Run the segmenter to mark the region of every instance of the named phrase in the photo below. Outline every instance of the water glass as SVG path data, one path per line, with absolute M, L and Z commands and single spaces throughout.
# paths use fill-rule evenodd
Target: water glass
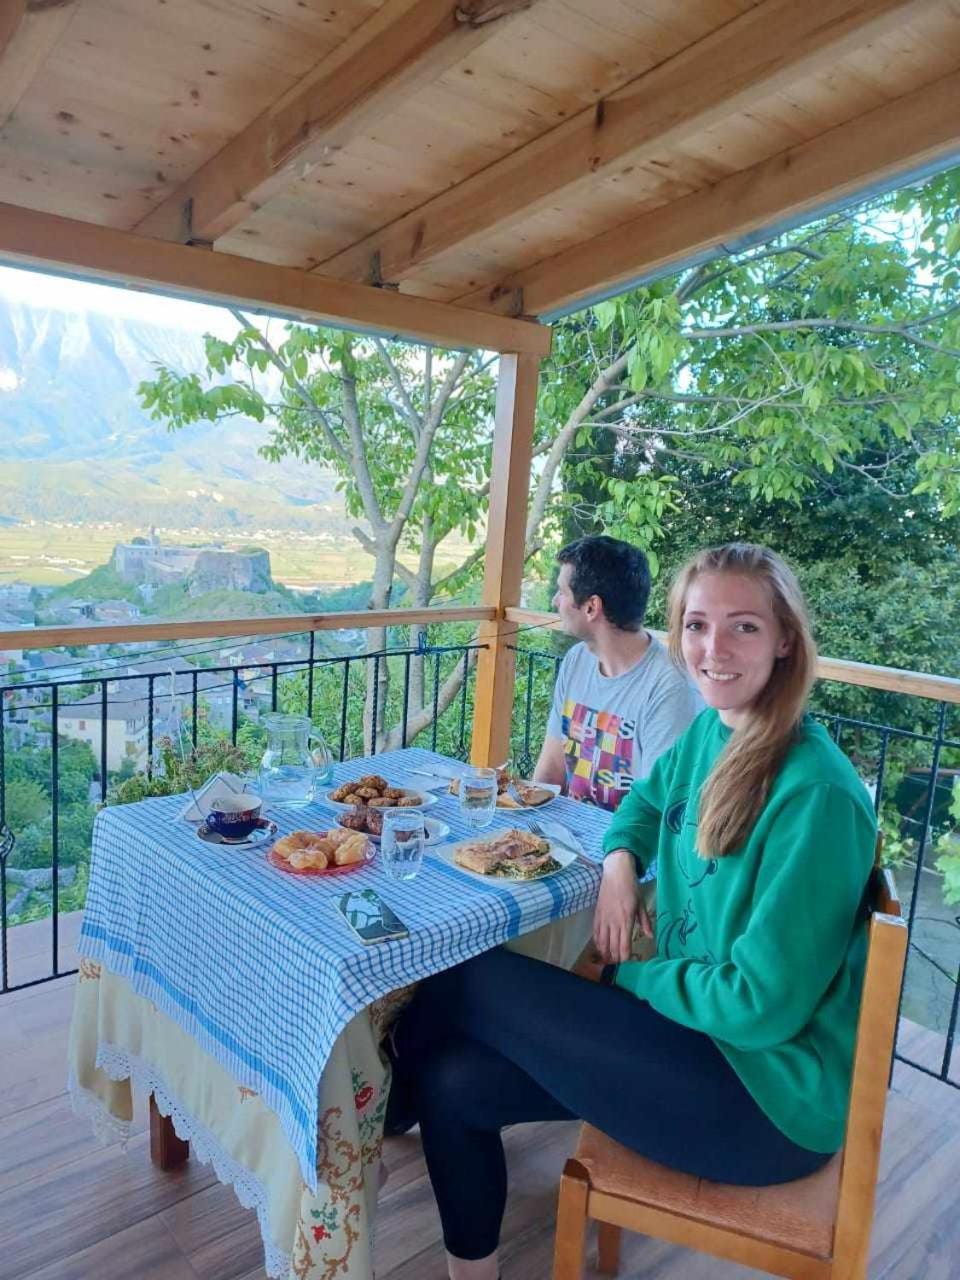
M 425 836 L 424 818 L 422 812 L 406 808 L 393 808 L 384 810 L 380 845 L 382 866 L 387 876 L 397 880 L 412 880 L 418 873 L 422 864 Z
M 495 769 L 479 767 L 471 767 L 461 775 L 459 787 L 459 802 L 461 813 L 468 826 L 475 830 L 485 828 L 492 822 L 495 812 L 498 790 L 498 775 Z

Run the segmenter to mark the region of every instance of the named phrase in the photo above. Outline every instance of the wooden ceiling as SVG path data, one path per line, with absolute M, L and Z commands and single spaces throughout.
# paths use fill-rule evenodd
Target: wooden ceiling
M 0 0 L 0 257 L 199 292 L 227 296 L 441 338 L 452 302 L 461 339 L 522 350 L 531 326 L 498 317 L 547 315 L 880 184 L 960 156 L 960 2 L 954 0 L 87 0 Z M 463 311 L 489 313 L 465 325 Z

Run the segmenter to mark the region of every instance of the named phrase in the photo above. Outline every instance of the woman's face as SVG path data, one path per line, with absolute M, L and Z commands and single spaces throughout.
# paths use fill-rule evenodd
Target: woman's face
M 712 573 L 699 574 L 688 592 L 682 622 L 682 652 L 687 666 L 708 706 L 717 709 L 724 724 L 732 728 L 742 727 L 751 707 L 768 682 L 776 660 L 789 654 L 790 642 L 774 614 L 768 588 L 757 579 L 735 573 Z

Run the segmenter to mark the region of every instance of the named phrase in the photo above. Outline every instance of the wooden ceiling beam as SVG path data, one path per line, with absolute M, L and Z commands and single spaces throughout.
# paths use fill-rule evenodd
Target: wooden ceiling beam
M 0 262 L 64 273 L 82 278 L 149 289 L 184 297 L 232 304 L 313 323 L 320 323 L 402 337 L 454 348 L 478 348 L 503 352 L 545 355 L 550 349 L 550 330 L 534 323 L 510 319 L 367 286 L 328 280 L 300 271 L 199 248 L 153 240 L 140 235 L 0 203 Z
M 76 7 L 75 0 L 0 0 L 0 130 L 4 127 L 73 16 Z
M 432 82 L 503 28 L 501 20 L 531 6 L 535 0 L 389 0 L 314 70 L 231 141 L 135 226 L 140 234 L 179 242 L 212 243 L 240 224 L 269 199 L 304 177 L 363 129 L 387 117 L 419 89 Z
M 893 181 L 960 154 L 960 74 L 959 70 L 709 187 L 618 226 L 593 239 L 510 276 L 491 289 L 481 289 L 457 299 L 457 305 L 495 308 L 508 315 L 518 308 L 531 315 L 549 315 L 629 287 L 633 283 L 660 275 L 763 229 L 802 221 L 822 210 L 853 200 L 868 187 Z
M 381 279 L 395 284 L 414 274 L 419 266 L 519 218 L 616 165 L 644 163 L 797 79 L 826 68 L 841 54 L 890 27 L 930 0 L 765 0 L 596 104 L 318 265 L 318 273 L 358 281 L 370 280 L 375 262 Z
M 13 40 L 23 20 L 26 10 L 26 0 L 0 0 L 0 60 L 2 60 L 7 49 Z

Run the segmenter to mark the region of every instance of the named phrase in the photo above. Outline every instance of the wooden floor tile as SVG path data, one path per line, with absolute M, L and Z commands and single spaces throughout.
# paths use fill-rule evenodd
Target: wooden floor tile
M 240 1204 L 232 1188 L 217 1183 L 194 1195 L 180 1201 L 160 1215 L 164 1224 L 200 1280 L 234 1280 L 262 1266 L 263 1249 L 258 1222 L 254 1212 L 245 1210 Z
M 98 1146 L 86 1122 L 73 1117 L 65 1093 L 65 1059 L 73 981 L 67 980 L 0 997 L 0 1280 L 266 1280 L 256 1214 L 241 1208 L 232 1190 L 217 1184 L 211 1171 L 192 1159 L 183 1170 L 164 1175 L 149 1163 L 144 1099 L 139 1099 L 130 1147 Z M 960 1243 L 960 1092 L 908 1067 L 896 1066 L 889 1100 L 869 1280 L 956 1280 Z M 577 1126 L 572 1123 L 516 1126 L 505 1133 L 511 1183 L 501 1247 L 504 1280 L 547 1280 L 551 1273 L 557 1185 L 563 1162 L 575 1144 Z M 381 1197 L 376 1246 L 377 1280 L 445 1280 L 446 1270 L 436 1206 L 424 1165 L 417 1131 L 386 1142 L 384 1156 L 390 1175 Z M 671 1247 L 658 1240 L 624 1234 L 620 1280 L 761 1280 L 758 1272 Z M 922 1062 L 937 1063 L 943 1040 L 905 1023 L 903 1047 Z M 24 936 L 30 962 L 42 968 L 47 958 L 42 927 Z M 597 1280 L 594 1245 L 590 1246 L 584 1280 Z M 65 923 L 65 938 L 77 935 L 79 919 Z
M 144 1133 L 131 1140 L 126 1152 L 116 1145 L 102 1149 L 92 1140 L 87 1156 L 49 1171 L 39 1153 L 37 1175 L 0 1194 L 0 1266 L 11 1269 L 5 1273 L 20 1280 L 130 1228 L 184 1198 L 196 1194 L 214 1181 L 213 1172 L 193 1161 L 176 1173 L 164 1174 L 149 1161 L 147 1137 Z M 24 1223 L 32 1223 L 47 1214 L 51 1229 L 41 1231 L 24 1230 Z
M 30 1280 L 197 1280 L 196 1274 L 181 1253 L 157 1216 L 146 1219 L 87 1248 L 72 1252 L 38 1271 L 30 1272 Z M 0 1260 L 0 1276 L 16 1274 L 3 1272 L 4 1263 Z

